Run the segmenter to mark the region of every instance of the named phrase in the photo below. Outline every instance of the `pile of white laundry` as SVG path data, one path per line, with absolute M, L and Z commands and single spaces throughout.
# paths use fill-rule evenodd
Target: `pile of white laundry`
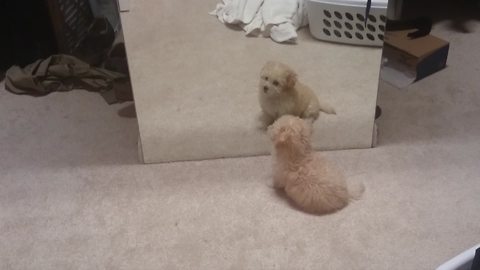
M 261 34 L 266 37 L 271 37 L 271 39 L 277 42 L 295 42 L 297 37 L 296 30 L 301 27 L 306 26 L 308 22 L 305 4 L 305 0 L 222 0 L 210 14 L 216 15 L 222 23 L 238 25 L 243 28 L 247 35 L 257 35 Z

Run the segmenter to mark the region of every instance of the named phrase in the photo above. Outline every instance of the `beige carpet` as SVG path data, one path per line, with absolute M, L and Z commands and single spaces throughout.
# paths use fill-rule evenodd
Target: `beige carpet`
M 384 113 L 379 122 L 379 146 L 373 149 L 326 152 L 325 155 L 344 169 L 349 178 L 363 181 L 368 187 L 363 199 L 334 215 L 315 217 L 294 210 L 268 187 L 270 162 L 269 157 L 260 157 L 150 165 L 137 164 L 137 127 L 134 119 L 121 117 L 131 115 L 129 104 L 107 106 L 99 95 L 80 91 L 54 94 L 40 98 L 16 96 L 0 90 L 0 270 L 120 269 L 256 269 L 433 269 L 447 259 L 480 242 L 480 149 L 480 103 L 477 46 L 480 42 L 480 24 L 476 24 L 471 34 L 453 32 L 440 25 L 433 32 L 451 41 L 448 68 L 413 85 L 406 90 L 394 89 L 382 84 L 378 99 Z
M 265 38 L 246 38 L 244 32 L 228 28 L 219 22 L 216 17 L 208 15 L 219 0 L 197 1 L 144 0 L 132 2 L 130 12 L 122 14 L 128 56 L 139 120 L 141 142 L 145 163 L 156 162 L 246 156 L 269 153 L 268 142 L 264 133 L 255 128 L 257 115 L 260 111 L 257 99 L 257 86 L 261 67 L 268 60 L 277 60 L 290 64 L 299 74 L 299 78 L 314 89 L 319 97 L 324 99 L 336 108 L 337 116 L 322 115 L 316 123 L 314 144 L 317 149 L 367 148 L 372 146 L 373 123 L 378 84 L 381 49 L 376 48 L 342 45 L 317 41 L 312 38 L 307 29 L 301 31 L 298 45 L 282 45 Z

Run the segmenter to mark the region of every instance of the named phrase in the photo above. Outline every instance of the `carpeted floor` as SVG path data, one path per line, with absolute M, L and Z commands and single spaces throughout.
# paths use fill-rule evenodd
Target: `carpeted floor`
M 380 64 L 381 48 L 343 45 L 317 41 L 312 38 L 306 28 L 301 31 L 297 45 L 278 44 L 269 39 L 246 37 L 243 31 L 228 28 L 208 13 L 215 8 L 219 0 L 195 1 L 142 0 L 132 3 L 130 11 L 122 14 L 126 45 L 138 114 L 141 142 L 145 163 L 155 162 L 247 156 L 269 153 L 268 141 L 264 133 L 256 128 L 256 122 L 260 109 L 257 97 L 259 71 L 267 60 L 277 60 L 291 65 L 299 74 L 299 79 L 314 89 L 317 95 L 335 107 L 337 116 L 323 114 L 315 124 L 314 146 L 318 149 L 370 148 L 372 144 L 373 125 Z
M 480 165 L 480 125 L 479 62 L 480 24 L 470 25 L 473 33 L 458 33 L 441 24 L 435 27 L 434 33 L 451 41 L 448 68 L 400 91 L 381 83 L 379 99 L 383 114 L 379 121 L 379 147 L 372 149 L 325 152 L 326 156 L 343 168 L 350 179 L 363 181 L 367 188 L 364 198 L 336 214 L 318 217 L 304 214 L 293 209 L 268 186 L 270 162 L 269 156 L 153 165 L 137 164 L 137 127 L 135 119 L 126 117 L 131 114 L 130 104 L 107 106 L 99 95 L 79 91 L 54 94 L 40 98 L 16 96 L 0 90 L 0 269 L 221 269 L 433 269 L 444 261 L 480 241 Z

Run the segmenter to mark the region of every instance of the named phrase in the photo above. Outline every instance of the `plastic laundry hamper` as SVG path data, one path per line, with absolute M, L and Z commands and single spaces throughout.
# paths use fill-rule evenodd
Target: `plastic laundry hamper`
M 367 2 L 366 0 L 306 0 L 310 32 L 317 39 L 334 42 L 373 46 L 382 46 L 383 42 L 387 12 L 388 0 L 372 0 L 368 18 L 365 18 Z

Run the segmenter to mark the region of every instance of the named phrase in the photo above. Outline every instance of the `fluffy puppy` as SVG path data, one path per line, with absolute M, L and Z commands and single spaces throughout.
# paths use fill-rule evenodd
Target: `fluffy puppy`
M 278 62 L 270 61 L 265 64 L 261 71 L 259 86 L 259 102 L 262 110 L 262 114 L 260 118 L 262 128 L 265 128 L 272 124 L 275 120 L 284 115 L 288 114 L 297 116 L 314 122 L 319 116 L 320 111 L 330 114 L 336 114 L 334 108 L 324 102 L 320 102 L 314 92 L 307 86 L 297 80 L 297 74 L 288 66 Z
M 347 205 L 351 199 L 359 199 L 364 190 L 364 186 L 360 183 L 349 188 L 347 186 L 344 175 L 335 167 L 325 159 L 318 155 L 314 155 L 310 142 L 312 131 L 311 123 L 294 116 L 287 115 L 280 118 L 268 129 L 268 133 L 274 145 L 273 183 L 275 188 L 280 188 L 284 189 L 288 197 L 292 199 L 294 203 L 306 212 L 318 214 L 325 214 L 334 212 L 341 209 Z

